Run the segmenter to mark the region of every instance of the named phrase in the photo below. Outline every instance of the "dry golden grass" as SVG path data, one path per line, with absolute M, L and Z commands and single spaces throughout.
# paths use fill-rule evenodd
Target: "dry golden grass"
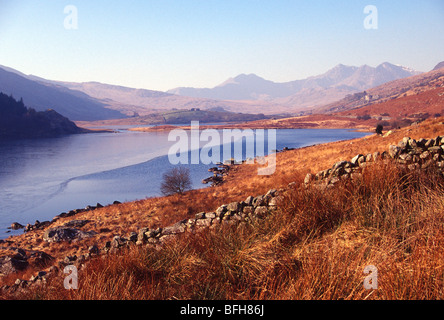
M 362 180 L 347 183 L 322 193 L 316 188 L 294 187 L 283 199 L 279 210 L 264 219 L 196 234 L 186 234 L 169 243 L 160 251 L 135 246 L 118 254 L 95 260 L 79 273 L 79 290 L 69 291 L 64 289 L 61 282 L 52 280 L 45 290 L 27 293 L 21 298 L 61 299 L 274 299 L 442 299 L 444 295 L 444 180 L 436 171 L 413 173 L 400 170 L 389 163 L 373 167 L 365 172 Z M 371 264 L 378 268 L 378 290 L 367 290 L 363 287 L 364 267 Z
M 121 253 L 94 260 L 79 274 L 79 291 L 68 291 L 63 288 L 63 275 L 50 280 L 46 288 L 31 290 L 18 297 L 32 299 L 443 299 L 444 282 L 444 181 L 435 171 L 416 173 L 405 172 L 388 163 L 367 169 L 361 180 L 322 192 L 314 188 L 295 187 L 288 193 L 277 211 L 265 219 L 197 234 L 187 234 L 168 244 L 160 251 L 135 246 Z M 40 241 L 42 230 L 11 239 L 16 246 L 39 249 L 59 257 L 74 253 L 80 254 L 91 244 L 103 244 L 117 234 L 125 235 L 142 227 L 163 227 L 192 216 L 197 212 L 214 210 L 223 203 L 244 200 L 247 196 L 262 194 L 271 188 L 286 187 L 290 181 L 301 182 L 307 172 L 315 172 L 328 168 L 338 160 L 349 160 L 356 154 L 383 151 L 406 135 L 416 139 L 434 137 L 444 133 L 441 119 L 427 121 L 419 126 L 402 129 L 385 138 L 375 135 L 365 138 L 327 144 L 279 153 L 277 157 L 277 170 L 273 176 L 258 176 L 254 165 L 236 166 L 230 173 L 225 184 L 217 187 L 190 191 L 183 195 L 149 199 L 107 207 L 57 222 L 61 224 L 73 219 L 91 219 L 91 223 L 86 226 L 88 230 L 109 229 L 96 238 L 77 243 L 49 245 Z M 363 289 L 364 267 L 371 264 L 377 266 L 379 273 L 379 290 Z

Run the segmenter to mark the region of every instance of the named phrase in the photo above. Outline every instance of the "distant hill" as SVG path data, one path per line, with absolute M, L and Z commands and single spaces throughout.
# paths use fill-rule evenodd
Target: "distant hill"
M 223 111 L 211 111 L 194 109 L 192 110 L 182 110 L 167 112 L 163 113 L 164 123 L 169 124 L 188 124 L 192 121 L 198 121 L 207 123 L 216 122 L 238 122 L 259 120 L 266 119 L 270 118 L 261 114 L 255 114 L 235 113 Z
M 219 85 L 213 88 L 192 88 L 188 87 L 169 90 L 168 93 L 184 96 L 222 100 L 266 100 L 267 98 L 284 97 L 290 95 L 292 92 L 291 88 L 281 84 L 266 80 L 254 74 L 242 74 L 234 78 L 231 78 Z
M 370 106 L 373 106 L 390 101 L 394 101 L 403 98 L 404 104 L 408 104 L 419 112 L 426 112 L 425 109 L 426 106 L 424 98 L 416 99 L 419 95 L 428 92 L 434 92 L 430 99 L 441 99 L 444 95 L 444 70 L 443 68 L 418 75 L 389 82 L 371 89 L 352 94 L 338 101 L 316 109 L 312 112 L 323 113 L 334 113 L 359 109 L 365 107 L 370 110 Z M 432 112 L 439 107 L 439 103 L 428 111 Z M 390 113 L 390 110 L 386 110 L 384 113 Z
M 44 111 L 48 109 L 52 109 L 66 117 L 72 120 L 93 120 L 122 118 L 126 116 L 117 111 L 106 108 L 106 104 L 99 101 L 81 92 L 72 90 L 65 87 L 30 79 L 22 74 L 10 68 L 7 69 L 0 67 L 0 92 L 19 98 L 23 98 L 29 107 L 31 107 L 37 111 Z
M 61 135 L 83 133 L 87 130 L 78 127 L 68 119 L 53 110 L 42 111 L 38 112 L 31 108 L 28 108 L 24 105 L 23 100 L 17 101 L 11 96 L 0 93 L 0 139 L 31 138 L 53 137 Z
M 121 125 L 148 125 L 171 124 L 190 124 L 191 121 L 198 121 L 201 123 L 213 123 L 236 122 L 241 122 L 261 120 L 269 119 L 272 117 L 261 114 L 235 113 L 222 110 L 201 110 L 198 108 L 175 110 L 163 111 L 137 117 L 130 117 L 125 119 L 107 120 L 86 123 L 82 122 L 76 122 L 80 125 L 87 126 L 114 125 L 112 126 Z
M 138 89 L 95 82 L 76 83 L 66 82 L 58 82 L 58 85 L 67 87 L 72 90 L 77 90 L 90 96 L 105 104 L 110 108 L 118 111 L 130 116 L 137 114 L 141 116 L 145 116 L 155 112 L 161 112 L 166 110 L 198 108 L 202 110 L 208 110 L 221 109 L 234 112 L 260 113 L 265 109 L 269 113 L 280 112 L 286 109 L 273 105 L 269 104 L 265 107 L 261 107 L 257 105 L 252 105 L 248 103 L 239 101 L 224 101 L 213 99 L 201 98 L 182 96 L 164 92 L 142 89 Z
M 371 67 L 366 65 L 359 67 L 339 65 L 323 74 L 300 80 L 278 83 L 264 79 L 254 74 L 242 74 L 234 78 L 229 79 L 223 83 L 213 88 L 176 88 L 168 91 L 168 93 L 184 96 L 224 100 L 245 100 L 268 101 L 287 106 L 287 109 L 306 108 L 330 103 L 342 98 L 348 94 L 357 92 L 377 86 L 390 81 L 420 74 L 420 72 L 404 67 L 385 62 L 376 67 Z
M 434 69 L 432 70 L 437 70 L 443 68 L 444 68 L 444 61 L 443 61 L 439 63 L 434 67 Z

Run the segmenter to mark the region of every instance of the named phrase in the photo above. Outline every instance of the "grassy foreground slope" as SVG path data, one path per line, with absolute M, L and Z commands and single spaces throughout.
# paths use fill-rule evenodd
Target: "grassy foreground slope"
M 349 160 L 357 154 L 386 151 L 391 144 L 397 144 L 405 135 L 414 139 L 435 137 L 444 133 L 444 117 L 401 129 L 386 137 L 375 135 L 355 140 L 331 143 L 278 153 L 276 174 L 269 176 L 258 176 L 254 165 L 238 166 L 232 170 L 225 184 L 212 188 L 191 191 L 182 196 L 149 199 L 103 208 L 60 221 L 60 225 L 72 219 L 90 219 L 97 231 L 106 226 L 108 231 L 99 233 L 96 238 L 74 243 L 50 244 L 41 241 L 42 230 L 10 239 L 18 246 L 43 250 L 55 257 L 81 253 L 94 243 L 100 247 L 115 235 L 125 235 L 142 227 L 164 227 L 202 211 L 212 211 L 224 203 L 244 200 L 247 196 L 267 193 L 267 189 L 288 187 L 289 182 L 297 182 L 288 191 L 276 211 L 265 218 L 236 226 L 228 226 L 196 234 L 185 234 L 174 241 L 169 242 L 160 250 L 134 246 L 122 252 L 91 261 L 79 272 L 79 289 L 68 291 L 63 288 L 63 275 L 50 279 L 45 287 L 21 292 L 16 298 L 51 299 L 440 299 L 444 298 L 444 179 L 436 170 L 412 172 L 401 170 L 389 162 L 369 167 L 362 179 L 340 185 L 322 192 L 315 188 L 301 186 L 307 172 L 316 173 L 341 160 Z M 368 264 L 378 267 L 378 290 L 367 290 L 363 287 L 364 269 Z M 20 276 L 28 279 L 32 270 Z

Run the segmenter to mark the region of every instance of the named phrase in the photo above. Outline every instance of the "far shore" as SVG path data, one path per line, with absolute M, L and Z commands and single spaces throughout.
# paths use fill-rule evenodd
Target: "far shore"
M 319 115 L 314 115 L 310 116 L 307 116 L 269 120 L 262 120 L 238 123 L 231 123 L 207 125 L 200 125 L 199 130 L 212 129 L 295 129 L 350 129 L 365 132 L 373 132 L 376 125 L 376 121 L 368 120 L 364 121 L 337 116 Z M 162 124 L 157 126 L 147 127 L 138 127 L 127 129 L 131 131 L 150 132 L 169 131 L 175 129 L 192 130 L 190 125 L 177 126 L 175 125 Z
M 225 122 L 220 124 L 203 124 L 198 127 L 202 130 L 209 129 L 277 129 L 347 129 L 368 132 L 373 132 L 376 126 L 378 121 L 374 119 L 365 120 L 337 115 L 333 115 L 315 114 L 316 115 L 301 116 L 288 118 L 268 119 L 244 122 L 233 122 L 229 123 Z M 102 130 L 96 128 L 101 127 L 105 128 L 111 126 L 115 127 L 122 126 L 135 126 L 129 129 L 130 131 L 149 132 L 156 132 L 169 131 L 173 129 L 178 129 L 191 130 L 191 125 L 185 123 L 182 125 L 162 123 L 147 123 L 142 119 L 130 118 L 120 119 L 96 121 L 77 121 L 76 124 L 81 127 L 93 130 Z

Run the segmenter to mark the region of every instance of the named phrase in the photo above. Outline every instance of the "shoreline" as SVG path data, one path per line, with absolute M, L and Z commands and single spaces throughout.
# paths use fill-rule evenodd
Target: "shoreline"
M 11 230 L 10 226 L 15 223 L 23 225 L 38 225 L 36 226 L 43 225 L 40 221 L 48 219 L 48 218 L 34 216 L 27 221 L 21 221 L 13 220 L 15 221 L 10 221 L 4 225 L 5 230 L 10 230 L 1 235 L 0 234 L 0 239 L 6 239 L 11 236 L 20 236 L 24 233 L 13 233 L 17 230 Z M 167 156 L 167 154 L 162 154 L 148 160 L 137 163 L 127 166 L 111 169 L 71 178 L 68 180 L 72 180 L 81 177 L 103 173 L 109 172 L 129 167 L 141 165 L 145 163 L 159 159 Z M 201 180 L 201 184 L 196 188 L 190 190 L 198 190 L 205 189 L 211 187 L 211 183 L 213 182 L 211 172 L 213 171 L 209 171 L 207 176 Z M 315 144 L 305 145 L 295 148 L 286 146 L 281 148 L 281 150 L 276 150 L 276 153 L 298 149 L 302 149 L 312 147 L 320 144 L 315 142 Z M 53 216 L 56 217 L 61 214 L 66 213 L 62 211 L 64 210 L 69 210 L 67 212 L 75 210 L 81 212 L 81 210 L 88 211 L 87 207 L 93 207 L 85 204 L 85 208 L 78 209 L 80 208 L 70 210 L 66 209 L 61 209 L 56 211 Z M 159 195 L 153 194 L 152 196 L 148 195 L 144 198 L 135 198 L 131 200 L 125 200 L 125 202 L 143 201 L 143 200 L 148 198 L 159 197 Z M 355 139 L 356 138 L 351 138 L 334 141 L 336 142 Z M 99 199 L 98 198 L 98 202 L 109 202 L 109 199 L 104 201 Z M 213 167 L 217 167 L 217 163 L 211 164 Z M 38 223 L 31 224 L 31 221 L 37 221 Z M 341 130 L 350 130 L 347 128 L 341 128 Z M 210 125 L 208 127 L 214 128 L 214 126 Z M 220 147 L 224 144 L 222 143 L 218 146 Z M 176 128 L 185 128 L 183 127 L 173 127 Z M 96 199 L 91 202 L 95 203 Z M 332 142 L 324 142 L 323 144 Z M 278 128 L 282 130 L 286 129 Z M 317 128 L 315 128 L 321 130 L 323 129 Z M 294 130 L 293 128 L 288 130 Z M 314 128 L 309 130 L 315 130 Z M 191 153 L 191 150 L 187 151 Z M 201 150 L 203 147 L 198 149 Z M 190 127 L 187 128 L 191 129 Z
M 373 132 L 377 124 L 378 120 L 374 119 L 365 120 L 336 115 L 313 114 L 313 115 L 285 118 L 257 120 L 253 121 L 235 122 L 229 123 L 225 122 L 220 124 L 214 123 L 209 125 L 205 124 L 200 125 L 200 129 L 345 129 L 360 130 Z M 189 130 L 190 126 L 186 123 L 182 124 L 151 123 L 151 124 L 141 122 L 136 119 L 125 119 L 104 121 L 84 122 L 78 122 L 78 125 L 85 127 L 125 126 L 129 125 L 135 127 L 126 129 L 130 131 L 151 132 L 156 132 L 167 131 L 173 129 L 180 129 Z M 150 127 L 143 127 L 145 125 Z

